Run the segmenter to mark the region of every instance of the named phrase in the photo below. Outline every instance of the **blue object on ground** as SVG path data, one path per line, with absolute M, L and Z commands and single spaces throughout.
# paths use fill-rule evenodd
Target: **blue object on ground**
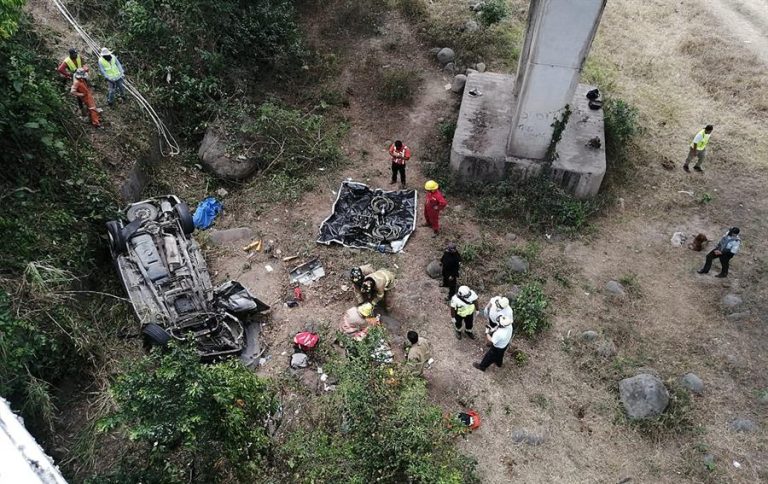
M 212 225 L 216 217 L 222 209 L 222 203 L 213 197 L 208 197 L 199 203 L 195 210 L 193 217 L 193 221 L 196 228 L 201 229 L 207 229 Z

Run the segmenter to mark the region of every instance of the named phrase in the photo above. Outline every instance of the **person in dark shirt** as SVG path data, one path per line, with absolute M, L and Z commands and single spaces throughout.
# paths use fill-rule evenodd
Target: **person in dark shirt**
M 728 275 L 730 259 L 739 252 L 741 241 L 739 234 L 741 230 L 737 227 L 732 227 L 721 239 L 715 248 L 707 254 L 704 267 L 697 272 L 700 274 L 707 274 L 711 268 L 712 263 L 715 258 L 719 258 L 721 265 L 721 272 L 715 277 L 724 278 Z
M 461 257 L 454 243 L 449 243 L 445 249 L 441 259 L 442 268 L 443 284 L 444 287 L 448 287 L 449 291 L 446 300 L 449 300 L 457 293 L 458 279 L 460 269 Z

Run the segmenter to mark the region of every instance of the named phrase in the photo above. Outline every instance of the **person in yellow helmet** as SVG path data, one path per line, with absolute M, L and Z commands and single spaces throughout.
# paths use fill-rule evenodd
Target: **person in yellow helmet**
M 694 167 L 694 171 L 703 172 L 703 168 L 701 166 L 705 158 L 707 146 L 713 129 L 713 125 L 708 125 L 698 132 L 695 136 L 690 146 L 688 157 L 686 159 L 683 168 L 686 172 L 689 172 L 689 164 L 695 158 L 697 161 Z
M 369 328 L 379 323 L 379 318 L 373 314 L 374 305 L 368 302 L 363 304 L 349 308 L 344 314 L 340 328 L 342 332 L 356 340 L 363 340 L 367 334 Z
M 438 183 L 432 179 L 426 182 L 424 187 L 426 191 L 424 214 L 426 220 L 426 224 L 433 229 L 435 238 L 439 235 L 439 214 L 448 204 L 446 200 L 440 191 Z

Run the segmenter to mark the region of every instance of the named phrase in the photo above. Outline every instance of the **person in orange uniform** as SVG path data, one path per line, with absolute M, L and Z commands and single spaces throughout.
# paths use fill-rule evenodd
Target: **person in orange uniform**
M 74 74 L 74 81 L 70 91 L 73 96 L 80 98 L 88 109 L 88 113 L 90 117 L 91 124 L 97 128 L 101 128 L 100 117 L 100 109 L 97 108 L 88 82 L 88 73 L 86 68 L 78 68 Z
M 427 193 L 426 196 L 424 213 L 427 225 L 433 229 L 435 238 L 439 235 L 439 214 L 448 204 L 446 200 L 440 191 L 438 183 L 433 180 L 430 180 L 426 182 L 424 187 Z
M 398 172 L 400 174 L 401 188 L 406 189 L 406 175 L 405 173 L 406 163 L 411 157 L 411 150 L 399 140 L 397 140 L 389 147 L 389 153 L 391 157 L 392 167 L 391 165 L 392 175 L 391 184 L 396 184 Z
M 73 76 L 77 69 L 85 67 L 85 65 L 81 57 L 76 49 L 72 48 L 69 51 L 68 55 L 58 66 L 57 71 L 63 80 L 68 81 L 73 79 Z M 81 98 L 76 98 L 79 110 L 84 117 L 88 114 Z

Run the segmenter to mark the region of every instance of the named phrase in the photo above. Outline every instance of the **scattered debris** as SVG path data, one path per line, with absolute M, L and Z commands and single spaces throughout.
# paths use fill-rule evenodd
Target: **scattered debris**
M 284 262 L 288 262 L 296 259 L 300 256 L 298 255 L 295 255 L 291 256 L 283 257 L 282 261 Z
M 297 369 L 302 368 L 306 368 L 308 365 L 308 357 L 305 353 L 301 352 L 297 352 L 292 355 L 290 364 L 291 368 Z
M 250 251 L 259 251 L 261 250 L 262 242 L 261 240 L 256 240 L 247 245 L 243 247 L 243 251 L 249 252 Z
M 682 247 L 687 238 L 686 234 L 683 232 L 675 232 L 671 238 L 670 241 L 673 247 Z
M 201 229 L 206 229 L 213 225 L 215 219 L 222 209 L 222 204 L 215 197 L 207 197 L 198 204 L 193 215 L 193 222 L 196 228 Z
M 274 269 L 273 268 L 271 265 L 267 264 L 266 266 L 265 264 L 265 270 L 269 273 L 273 272 Z
M 314 258 L 308 262 L 300 265 L 290 271 L 290 283 L 298 283 L 306 285 L 311 283 L 325 276 L 325 270 L 318 259 Z
M 223 198 L 224 197 L 228 195 L 228 191 L 224 188 L 219 188 L 216 192 L 217 195 Z

